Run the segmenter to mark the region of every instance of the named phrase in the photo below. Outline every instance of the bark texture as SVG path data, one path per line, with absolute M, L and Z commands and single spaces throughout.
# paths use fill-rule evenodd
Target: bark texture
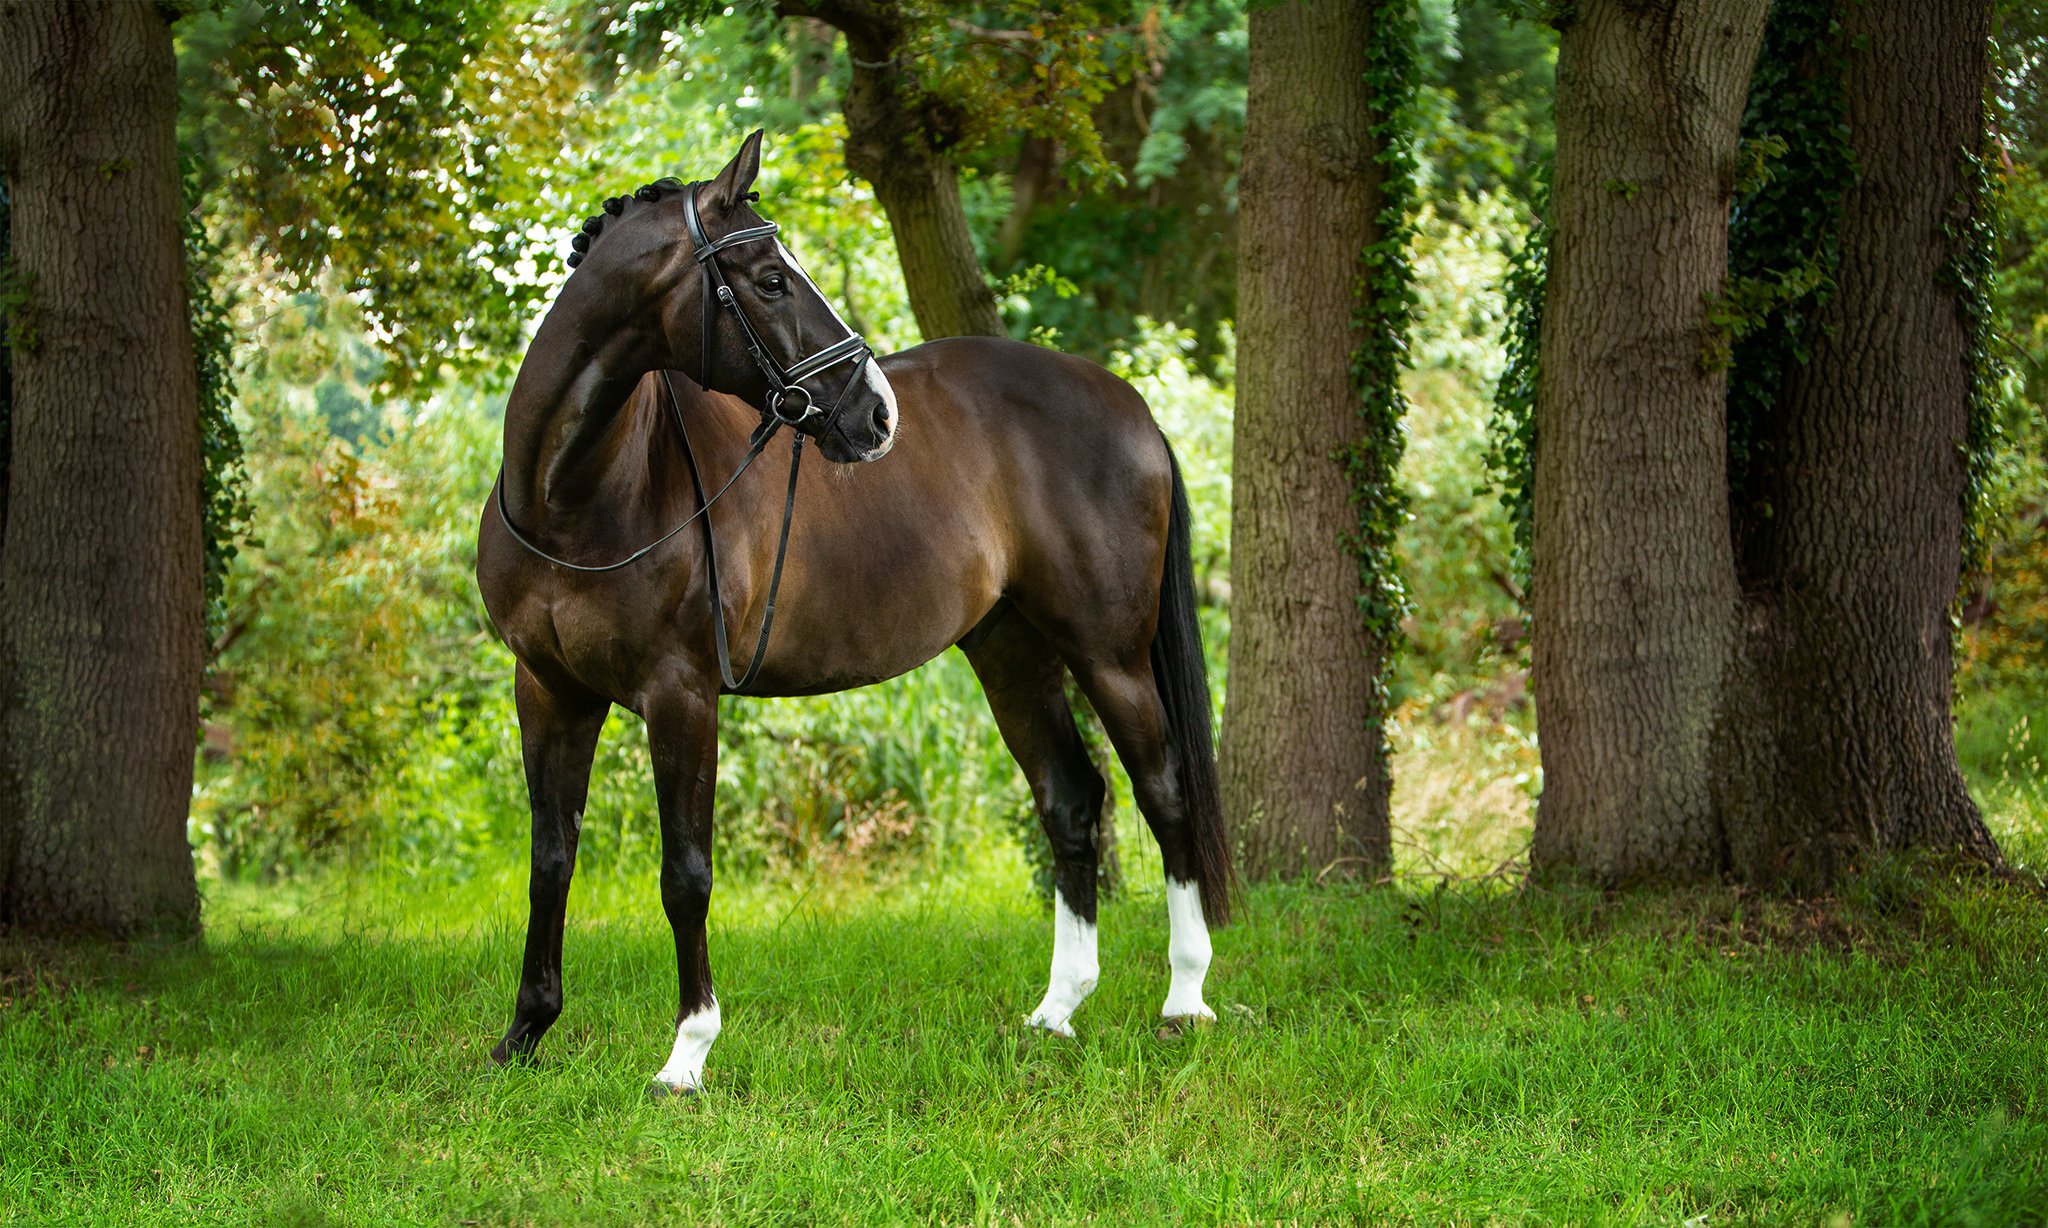
M 914 315 L 925 340 L 967 335 L 1007 335 L 969 230 L 960 195 L 957 167 L 946 149 L 959 121 L 920 87 L 906 43 L 907 16 L 899 0 L 780 0 L 776 7 L 780 15 L 821 19 L 845 34 L 853 72 L 842 108 L 848 131 L 845 153 L 848 168 L 872 184 L 890 222 Z
M 21 930 L 118 934 L 195 929 L 199 910 L 186 831 L 202 660 L 200 450 L 196 383 L 188 320 L 174 131 L 176 102 L 172 40 L 161 9 L 148 3 L 52 3 L 0 0 L 0 158 L 9 174 L 13 256 L 30 285 L 30 341 L 13 353 L 12 455 L 4 550 L 0 550 L 0 649 L 6 669 L 6 751 L 13 779 L 3 803 L 16 838 L 0 881 L 0 918 Z
M 1357 525 L 1349 479 L 1332 453 L 1363 429 L 1350 363 L 1362 339 L 1355 305 L 1364 247 L 1376 237 L 1381 178 L 1365 83 L 1371 33 L 1366 6 L 1343 0 L 1294 0 L 1253 10 L 1250 20 L 1250 65 L 1240 198 L 1238 287 L 1240 348 L 1233 461 L 1232 555 L 1233 589 L 1229 676 L 1220 758 L 1224 804 L 1243 840 L 1243 867 L 1254 878 L 1314 873 L 1336 862 L 1369 874 L 1387 863 L 1389 782 L 1383 750 L 1383 700 L 1376 683 L 1388 647 L 1369 634 L 1360 613 L 1358 565 L 1341 541 Z
M 1714 873 L 1724 858 L 1709 782 L 1711 720 L 1732 652 L 1737 592 L 1727 525 L 1725 378 L 1703 363 L 1707 302 L 1725 283 L 1728 218 L 1742 113 L 1768 0 L 1582 0 L 1561 37 L 1557 81 L 1553 219 L 1537 403 L 1533 557 L 1533 682 L 1540 716 L 1545 777 L 1532 854 L 1538 870 L 1575 869 L 1611 882 Z
M 1957 768 L 1950 715 L 1953 662 L 1948 611 L 1958 589 L 1971 377 L 1967 339 L 1949 266 L 1971 201 L 1961 155 L 1981 143 L 1990 10 L 1989 0 L 1843 0 L 1834 7 L 1849 51 L 1845 91 L 1851 140 L 1861 172 L 1843 202 L 1834 293 L 1808 331 L 1809 362 L 1795 369 L 1760 431 L 1746 492 L 1769 511 L 1747 519 L 1741 640 L 1719 732 L 1721 801 L 1733 871 L 1747 881 L 1812 886 L 1827 883 L 1866 849 L 1933 847 L 1995 863 L 1999 857 Z

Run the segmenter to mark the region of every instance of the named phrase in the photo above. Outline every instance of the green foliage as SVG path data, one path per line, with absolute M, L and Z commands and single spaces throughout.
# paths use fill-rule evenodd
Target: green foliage
M 231 241 L 307 288 L 331 273 L 357 300 L 391 362 L 383 376 L 395 388 L 436 381 L 447 371 L 476 372 L 514 349 L 553 285 L 535 261 L 560 208 L 549 196 L 560 177 L 559 152 L 579 132 L 581 74 L 547 16 L 534 16 L 507 0 L 485 4 L 462 0 L 293 0 L 272 6 L 234 0 L 196 13 L 181 25 L 182 145 L 198 158 L 209 212 Z
M 260 371 L 243 402 L 256 535 L 235 561 L 227 586 L 228 625 L 214 675 L 210 746 L 221 761 L 204 764 L 193 812 L 230 874 L 292 870 L 340 849 L 371 850 L 384 838 L 448 855 L 483 846 L 474 811 L 444 814 L 403 804 L 404 766 L 418 757 L 447 771 L 446 741 L 469 736 L 484 710 L 506 704 L 510 666 L 490 639 L 472 579 L 474 509 L 482 505 L 497 456 L 497 432 L 488 421 L 451 403 L 431 406 L 380 444 L 359 448 L 335 437 L 303 392 L 263 379 Z M 451 791 L 478 775 L 475 757 L 465 755 Z
M 2037 420 L 2048 410 L 2048 11 L 2037 5 L 2008 0 L 1997 5 L 1992 49 L 1992 78 L 1987 100 L 1991 147 L 1985 154 L 1997 177 L 2001 207 L 2001 266 L 1994 287 L 1995 305 L 2011 346 L 2021 397 L 2032 406 Z
M 1413 142 L 1414 19 L 1405 0 L 1375 0 L 1365 85 L 1381 176 L 1376 235 L 1362 250 L 1353 321 L 1363 338 L 1352 360 L 1352 379 L 1360 399 L 1361 435 L 1341 445 L 1335 455 L 1349 478 L 1358 519 L 1342 542 L 1359 560 L 1360 612 L 1373 639 L 1386 647 L 1389 660 L 1376 683 L 1384 711 L 1386 678 L 1408 608 L 1406 591 L 1400 574 L 1396 540 L 1408 512 L 1398 476 L 1405 437 L 1406 400 L 1400 376 L 1408 360 L 1408 336 L 1416 301 L 1407 249 L 1413 230 L 1415 157 Z
M 936 145 L 962 157 L 1030 135 L 1058 141 L 1070 156 L 1070 176 L 1117 175 L 1105 158 L 1091 112 L 1109 90 L 1130 73 L 1141 47 L 1123 24 L 1142 17 L 1156 22 L 1157 12 L 1132 0 L 1087 0 L 1050 7 L 1031 0 L 1003 0 L 970 8 L 929 0 L 882 0 L 868 6 L 903 34 L 895 59 L 917 97 L 914 104 Z M 685 46 L 712 42 L 720 52 L 734 52 L 757 91 L 784 106 L 795 100 L 768 82 L 805 76 L 799 60 L 814 49 L 788 46 L 809 37 L 775 17 L 772 5 L 761 2 L 727 6 L 694 0 L 577 0 L 571 6 L 579 46 L 602 79 L 616 80 L 629 71 L 674 70 Z M 843 50 L 828 49 L 835 95 L 842 95 L 848 66 Z M 821 118 L 814 108 L 805 119 Z
M 1764 459 L 1752 456 L 1753 437 L 1795 369 L 1808 360 L 1806 341 L 1818 309 L 1832 296 L 1843 197 L 1859 172 L 1848 129 L 1844 81 L 1852 56 L 1829 0 L 1785 0 L 1772 6 L 1752 80 L 1742 128 L 1741 186 L 1731 213 L 1728 280 L 1725 294 L 1709 304 L 1708 330 L 1702 349 L 1703 370 L 1728 370 L 1727 415 L 1729 483 L 1738 539 L 1748 518 L 1769 515 L 1769 508 L 1753 507 L 1745 495 L 1747 474 Z
M 1538 171 L 1548 160 L 1554 143 L 1550 118 L 1557 45 L 1556 32 L 1512 5 L 1486 0 L 1420 0 L 1416 136 L 1425 194 L 1439 207 L 1451 209 L 1458 200 L 1502 193 L 1525 202 L 1536 192 Z
M 577 50 L 586 57 L 601 84 L 613 84 L 628 71 L 645 70 L 660 64 L 682 32 L 698 30 L 728 7 L 713 0 L 573 0 L 568 6 L 572 41 Z M 741 59 L 765 51 L 771 18 L 765 6 L 747 5 L 739 16 L 748 23 L 747 38 L 729 40 Z
M 1540 350 L 1549 262 L 1548 167 L 1539 176 L 1525 238 L 1510 256 L 1505 281 L 1507 316 L 1504 337 L 1505 363 L 1494 393 L 1494 410 L 1486 459 L 1489 478 L 1510 518 L 1515 552 L 1514 572 L 1526 592 L 1531 566 L 1534 511 L 1534 474 L 1537 427 L 1536 405 L 1540 379 Z
M 1021 297 L 1036 289 L 1045 288 L 1061 299 L 1071 298 L 1079 293 L 1079 287 L 1047 265 L 1033 264 L 992 280 L 992 288 L 999 300 Z
M 1084 291 L 1070 298 L 1042 288 L 1004 304 L 1014 334 L 1056 336 L 1059 347 L 1098 359 L 1142 342 L 1146 321 L 1168 321 L 1193 333 L 1197 366 L 1217 375 L 1235 310 L 1234 222 L 1238 154 L 1243 130 L 1248 47 L 1244 0 L 1192 0 L 1147 8 L 1131 30 L 1112 33 L 1128 48 L 1128 76 L 1091 113 L 1110 170 L 1068 180 L 1047 169 L 1035 209 L 1011 219 L 1017 181 L 1034 172 L 1024 159 L 1025 142 L 994 146 L 968 161 L 978 176 L 966 186 L 970 205 L 981 195 L 978 233 L 1021 224 L 1015 263 L 1047 265 Z M 1004 253 L 984 242 L 994 272 L 1007 273 Z M 1057 169 L 1067 155 L 1056 144 L 1049 156 Z
M 232 318 L 232 301 L 222 287 L 226 277 L 224 254 L 208 234 L 196 204 L 197 190 L 189 162 L 183 180 L 187 203 L 184 238 L 189 314 L 196 368 L 202 456 L 201 504 L 204 540 L 203 577 L 206 633 L 210 644 L 218 641 L 226 626 L 225 598 L 227 577 L 251 517 L 242 437 L 233 417 L 235 328 Z
M 1437 704 L 1488 685 L 1519 638 L 1513 526 L 1496 493 L 1488 488 L 1488 410 L 1505 362 L 1500 339 L 1509 314 L 1504 290 L 1516 233 L 1523 225 L 1512 202 L 1498 194 L 1463 202 L 1454 213 L 1427 202 L 1419 212 L 1410 250 L 1417 304 L 1411 331 L 1411 366 L 1404 380 L 1408 391 L 1407 438 L 1399 477 L 1411 509 L 1400 534 L 1402 567 L 1416 613 L 1404 623 L 1406 646 L 1395 676 L 1394 694 L 1399 704 L 1421 703 L 1412 725 Z M 1397 795 L 1413 790 L 1417 783 L 1405 779 Z
M 1241 136 L 1245 110 L 1247 55 L 1245 5 L 1237 0 L 1192 0 L 1163 9 L 1155 6 L 1146 13 L 1145 50 L 1151 58 L 1143 79 L 1152 105 L 1129 174 L 1131 185 L 1143 190 L 1170 183 L 1194 158 L 1196 145 Z
M 1157 8 L 1131 0 L 1077 0 L 1051 7 L 1034 0 L 1002 0 L 978 7 L 972 19 L 960 15 L 960 6 L 940 3 L 904 3 L 909 28 L 902 55 L 915 68 L 934 115 L 946 117 L 937 143 L 966 156 L 1028 136 L 1054 141 L 1067 155 L 1062 168 L 1070 180 L 1122 174 L 1107 157 L 1094 115 L 1095 107 L 1142 62 L 1146 30 L 1112 31 L 1118 23 L 1142 18 L 1157 23 Z
M 1738 147 L 1736 176 L 1732 191 L 1736 197 L 1753 196 L 1764 188 L 1791 149 L 1785 137 L 1777 133 L 1768 133 L 1763 135 L 1743 138 Z
M 1705 294 L 1705 329 L 1699 361 L 1700 371 L 1711 374 L 1725 372 L 1734 364 L 1737 345 L 1766 329 L 1782 326 L 1781 312 L 1803 307 L 1810 309 L 1831 287 L 1829 270 L 1816 260 L 1807 260 L 1787 268 L 1772 268 L 1756 274 L 1729 277 L 1720 291 Z
M 1998 187 L 1985 157 L 1976 150 L 1957 151 L 1964 171 L 1962 197 L 1944 221 L 1944 236 L 1952 247 L 1942 274 L 1957 296 L 1957 311 L 1965 333 L 1969 386 L 1968 426 L 1963 448 L 1966 478 L 1963 494 L 1963 571 L 1965 586 L 1986 562 L 1989 529 L 1996 512 L 1996 500 L 2003 487 L 2001 474 L 2015 465 L 2019 404 L 2012 395 L 2010 368 L 1994 302 L 1999 256 L 2000 228 Z

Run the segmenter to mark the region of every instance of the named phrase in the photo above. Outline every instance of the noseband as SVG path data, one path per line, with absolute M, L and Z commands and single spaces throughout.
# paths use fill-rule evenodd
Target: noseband
M 639 561 L 701 517 L 703 524 L 716 655 L 722 681 L 729 692 L 741 692 L 754 681 L 765 658 L 788 544 L 806 425 L 819 415 L 825 419 L 815 430 L 821 438 L 835 428 L 846 398 L 874 353 L 857 332 L 785 367 L 775 359 L 738 302 L 716 259 L 718 252 L 737 245 L 772 238 L 780 229 L 774 222 L 731 232 L 714 240 L 706 234 L 695 198 L 704 180 L 683 188 L 686 229 L 703 272 L 704 298 L 700 385 L 710 390 L 717 309 L 722 304 L 739 324 L 748 352 L 768 383 L 767 406 L 739 465 L 716 493 L 707 498 L 678 400 L 666 369 L 660 373 L 700 508 L 657 539 L 617 562 L 596 566 L 576 564 L 543 551 L 516 528 L 505 506 L 502 468 L 495 495 L 500 518 L 514 540 L 532 554 L 558 567 L 581 573 L 612 573 Z M 731 666 L 715 539 L 708 513 L 784 425 L 792 428 L 792 448 L 783 515 L 761 628 L 752 659 L 743 674 L 736 678 Z M 812 376 L 847 361 L 854 366 L 829 407 L 820 407 L 801 384 Z

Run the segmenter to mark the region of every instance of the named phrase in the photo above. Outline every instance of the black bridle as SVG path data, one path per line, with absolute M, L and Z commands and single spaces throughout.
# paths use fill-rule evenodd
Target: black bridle
M 821 437 L 835 428 L 847 394 L 872 357 L 872 351 L 856 332 L 786 367 L 777 362 L 739 304 L 716 259 L 717 253 L 730 247 L 773 238 L 780 228 L 774 223 L 733 231 L 715 240 L 708 237 L 696 204 L 696 190 L 702 185 L 694 182 L 685 189 L 684 216 L 690 239 L 695 246 L 695 259 L 705 271 L 702 345 L 703 386 L 710 387 L 714 334 L 715 306 L 727 307 L 738 324 L 751 357 L 769 383 L 767 415 L 795 429 L 822 413 L 827 419 L 816 431 Z M 801 384 L 813 375 L 851 359 L 855 366 L 828 410 L 819 408 Z M 800 395 L 801 407 L 792 413 L 787 406 Z
M 707 498 L 678 400 L 666 369 L 661 372 L 672 421 L 682 445 L 699 509 L 667 532 L 620 561 L 596 566 L 572 563 L 544 551 L 518 530 L 505 507 L 502 468 L 494 497 L 500 517 L 513 539 L 530 553 L 561 568 L 582 573 L 611 573 L 638 562 L 699 518 L 703 522 L 716 653 L 722 682 L 729 691 L 740 692 L 753 683 L 765 658 L 788 544 L 805 432 L 801 429 L 821 414 L 825 421 L 815 429 L 820 438 L 836 428 L 846 397 L 874 354 L 857 332 L 785 367 L 772 356 L 728 284 L 716 258 L 720 250 L 774 237 L 780 228 L 774 223 L 733 231 L 714 240 L 707 235 L 695 201 L 701 180 L 683 188 L 685 224 L 703 274 L 704 298 L 700 385 L 711 386 L 717 306 L 728 308 L 740 328 L 747 350 L 768 383 L 767 406 L 739 465 L 716 493 Z M 792 449 L 781 528 L 761 628 L 753 656 L 743 675 L 735 678 L 731 666 L 715 539 L 708 512 L 765 449 L 772 436 L 784 426 L 792 427 Z M 828 408 L 819 407 L 802 383 L 810 377 L 849 360 L 854 367 Z

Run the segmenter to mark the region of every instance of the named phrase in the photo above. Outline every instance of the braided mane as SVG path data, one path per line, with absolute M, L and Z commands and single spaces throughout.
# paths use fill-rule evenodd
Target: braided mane
M 571 241 L 572 251 L 565 260 L 572 269 L 581 263 L 594 241 L 602 231 L 607 217 L 621 216 L 628 206 L 635 202 L 655 202 L 687 187 L 678 178 L 664 177 L 637 189 L 628 196 L 616 196 L 603 201 L 602 213 L 588 218 Z

